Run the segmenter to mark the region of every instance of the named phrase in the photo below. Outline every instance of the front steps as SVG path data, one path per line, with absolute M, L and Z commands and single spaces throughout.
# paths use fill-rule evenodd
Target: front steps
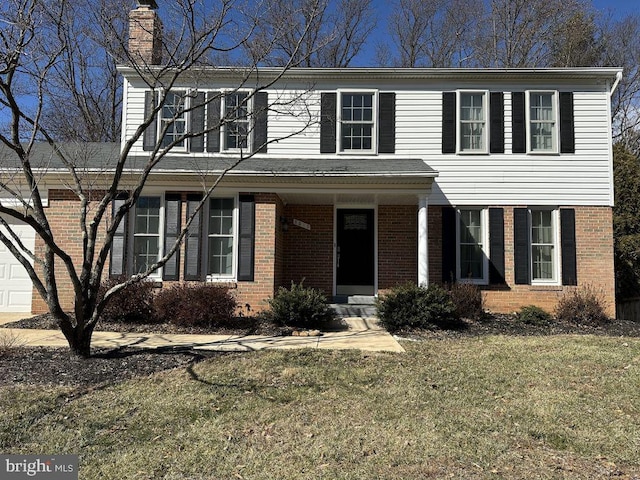
M 375 297 L 371 296 L 352 295 L 350 296 L 338 296 L 334 297 L 331 306 L 340 318 L 349 318 L 353 317 L 368 318 L 376 316 Z

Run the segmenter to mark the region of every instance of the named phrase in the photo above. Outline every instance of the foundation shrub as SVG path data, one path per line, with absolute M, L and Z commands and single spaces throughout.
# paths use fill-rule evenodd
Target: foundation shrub
M 216 285 L 202 283 L 196 284 L 181 283 L 161 290 L 156 294 L 154 305 L 158 321 L 182 326 L 193 327 L 211 328 L 232 326 L 238 306 L 235 297 L 228 288 Z
M 412 284 L 406 284 L 394 288 L 391 292 L 382 298 L 377 300 L 376 306 L 381 325 L 391 332 L 416 329 L 426 329 L 435 327 L 448 328 L 459 325 L 459 317 L 455 304 L 452 299 L 450 291 L 437 284 L 432 284 L 427 287 L 423 287 Z
M 154 323 L 156 319 L 154 312 L 154 283 L 150 281 L 139 281 L 126 287 L 110 297 L 101 315 L 102 319 L 116 322 L 139 323 Z M 103 298 L 106 292 L 113 287 L 126 281 L 127 277 L 120 277 L 109 279 L 102 282 L 99 293 L 100 298 Z
M 457 315 L 462 318 L 466 318 L 476 320 L 480 319 L 484 313 L 483 308 L 483 302 L 481 290 L 477 285 L 470 283 L 452 283 L 449 287 L 451 298 L 455 306 Z
M 272 299 L 268 300 L 269 309 L 264 314 L 265 318 L 276 325 L 301 328 L 320 328 L 335 320 L 335 312 L 328 304 L 326 297 L 320 290 L 304 286 L 302 281 L 298 285 L 293 281 L 290 288 L 280 287 Z
M 597 326 L 610 323 L 611 319 L 606 314 L 606 303 L 603 292 L 590 285 L 580 287 L 566 293 L 561 297 L 556 307 L 555 315 L 558 320 L 569 322 L 581 325 Z
M 550 313 L 539 307 L 534 305 L 529 305 L 521 308 L 517 315 L 517 320 L 522 323 L 530 325 L 540 326 L 544 326 L 548 325 L 553 321 L 553 317 Z

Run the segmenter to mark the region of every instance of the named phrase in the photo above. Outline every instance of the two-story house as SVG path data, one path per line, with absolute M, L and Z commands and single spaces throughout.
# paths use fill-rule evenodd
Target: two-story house
M 249 74 L 241 69 L 203 67 L 187 74 L 172 87 L 156 119 L 130 152 L 131 164 L 142 164 L 158 143 L 169 145 L 186 132 L 216 124 L 221 127 L 177 143 L 153 172 L 142 196 L 118 233 L 110 262 L 111 275 L 137 272 L 160 256 L 202 197 L 203 178 L 210 179 L 248 152 L 252 155 L 225 174 L 195 221 L 180 251 L 154 277 L 165 284 L 181 280 L 224 283 L 235 289 L 239 302 L 258 310 L 279 286 L 288 286 L 293 281 L 324 290 L 329 297 L 376 296 L 401 283 L 473 282 L 482 289 L 487 310 L 507 313 L 532 303 L 551 310 L 563 293 L 587 283 L 603 291 L 612 316 L 615 309 L 612 222 L 613 184 L 610 98 L 622 72 L 612 68 L 546 69 L 394 69 L 377 68 L 262 70 Z M 131 136 L 158 97 L 135 69 L 125 66 L 119 69 L 124 78 L 123 143 Z M 154 29 L 139 24 L 156 21 L 156 11 L 141 6 L 131 20 L 131 48 L 153 59 Z M 49 210 L 70 208 L 63 194 L 50 189 Z M 256 91 L 258 81 L 272 84 Z M 44 305 L 35 299 L 33 309 L 40 310 Z

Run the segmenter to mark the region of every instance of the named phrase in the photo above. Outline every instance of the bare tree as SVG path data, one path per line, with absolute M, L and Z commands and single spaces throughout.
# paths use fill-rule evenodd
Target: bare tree
M 372 0 L 353 1 L 349 0 L 302 0 L 293 2 L 289 0 L 273 0 L 265 10 L 260 12 L 261 20 L 257 21 L 258 29 L 256 37 L 252 39 L 251 50 L 254 56 L 256 51 L 262 50 L 269 53 L 261 53 L 268 65 L 281 66 L 293 59 L 293 66 L 310 67 L 348 67 L 356 56 L 360 53 L 375 25 L 372 8 Z M 304 36 L 304 41 L 300 44 L 299 39 Z
M 389 35 L 398 52 L 396 57 L 391 56 L 385 42 L 378 45 L 380 63 L 389 63 L 389 61 L 382 61 L 382 57 L 391 58 L 390 63 L 401 67 L 446 67 L 465 66 L 472 55 L 474 24 L 484 12 L 483 4 L 474 0 L 399 0 L 394 2 L 388 25 Z
M 0 116 L 7 121 L 0 131 L 0 214 L 25 223 L 32 228 L 43 247 L 34 252 L 24 244 L 8 222 L 0 215 L 0 240 L 26 269 L 37 291 L 58 323 L 73 353 L 80 356 L 89 356 L 92 335 L 104 306 L 114 294 L 162 267 L 180 246 L 197 211 L 190 217 L 172 245 L 167 245 L 159 260 L 101 295 L 99 290 L 115 234 L 128 211 L 135 205 L 150 177 L 176 145 L 218 129 L 228 119 L 224 117 L 203 127 L 183 131 L 168 143 L 161 142 L 181 114 L 198 109 L 198 90 L 190 90 L 173 120 L 164 122 L 144 159 L 131 157 L 132 147 L 155 122 L 166 98 L 181 79 L 187 75 L 197 87 L 214 73 L 210 60 L 241 50 L 256 29 L 255 16 L 234 8 L 232 0 L 217 2 L 214 7 L 200 0 L 168 1 L 164 8 L 171 22 L 167 23 L 162 65 L 127 50 L 119 17 L 106 12 L 107 0 L 100 3 L 75 0 L 6 0 L 0 8 Z M 72 33 L 76 25 L 67 23 L 67 19 L 79 17 L 84 8 L 107 39 L 96 46 L 127 64 L 129 69 L 143 79 L 158 100 L 152 104 L 142 121 L 110 159 L 106 158 L 99 171 L 88 159 L 95 155 L 90 144 L 65 144 L 57 142 L 58 124 L 50 126 L 44 113 L 49 101 L 62 93 L 60 81 L 72 71 L 83 71 L 82 62 L 92 54 L 83 49 L 91 47 L 94 36 L 84 37 L 82 49 L 77 50 Z M 67 228 L 78 232 L 81 239 L 80 253 L 66 246 L 59 232 L 55 231 L 44 200 L 43 181 L 52 170 L 65 183 L 68 194 L 77 201 L 77 220 Z M 280 68 L 258 75 L 255 63 L 233 72 L 238 77 L 237 88 L 250 88 L 252 96 L 275 84 L 298 57 L 299 46 L 291 50 L 291 59 Z M 243 151 L 223 164 L 211 157 L 201 163 L 202 205 L 229 170 L 253 155 L 254 151 Z M 302 131 L 315 120 L 301 109 L 307 94 L 302 92 L 296 97 L 281 98 L 248 115 L 266 115 L 266 109 L 282 111 L 295 106 L 298 116 L 306 118 Z M 60 289 L 61 284 L 69 284 L 73 295 L 73 311 L 64 311 Z M 302 45 L 311 28 L 301 28 L 298 44 Z M 208 95 L 207 102 L 217 102 L 216 95 Z M 42 141 L 47 147 L 47 154 L 42 156 Z M 307 22 L 311 26 L 317 19 L 312 15 Z M 83 138 L 72 131 L 69 138 Z M 69 95 L 77 93 L 75 84 Z

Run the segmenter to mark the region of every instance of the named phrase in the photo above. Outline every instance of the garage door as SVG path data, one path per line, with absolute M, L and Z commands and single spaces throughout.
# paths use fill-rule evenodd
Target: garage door
M 31 312 L 32 286 L 31 281 L 26 271 L 13 255 L 8 250 L 4 244 L 0 241 L 0 312 Z M 31 228 L 8 217 L 2 216 L 18 235 L 25 246 L 33 251 L 35 240 L 35 234 Z M 7 233 L 3 226 L 0 226 L 4 233 Z

